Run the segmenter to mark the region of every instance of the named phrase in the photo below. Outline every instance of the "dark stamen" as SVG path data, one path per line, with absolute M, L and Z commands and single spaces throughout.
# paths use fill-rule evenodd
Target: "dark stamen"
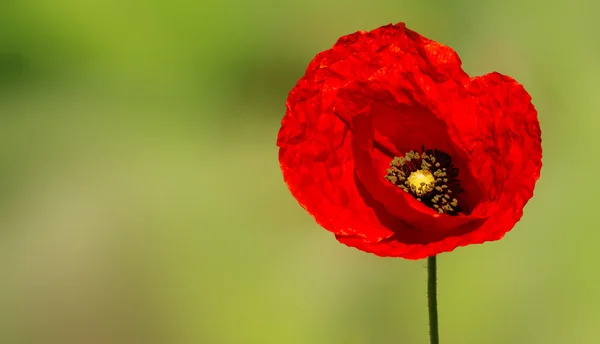
M 440 214 L 457 215 L 461 210 L 457 199 L 451 196 L 463 191 L 460 187 L 458 176 L 459 169 L 453 166 L 451 156 L 446 153 L 436 149 L 430 150 L 425 150 L 423 146 L 421 154 L 415 151 L 407 152 L 404 157 L 394 157 L 390 164 L 390 168 L 386 170 L 387 173 L 385 177 L 388 181 L 414 196 L 417 200 L 434 209 Z

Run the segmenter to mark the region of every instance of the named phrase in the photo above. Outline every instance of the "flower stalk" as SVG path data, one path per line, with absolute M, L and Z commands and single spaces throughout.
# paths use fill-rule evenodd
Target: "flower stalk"
M 437 277 L 436 256 L 434 255 L 427 258 L 428 264 L 427 263 L 428 276 L 428 306 L 429 316 L 430 338 L 430 344 L 439 344 L 438 316 L 437 303 Z

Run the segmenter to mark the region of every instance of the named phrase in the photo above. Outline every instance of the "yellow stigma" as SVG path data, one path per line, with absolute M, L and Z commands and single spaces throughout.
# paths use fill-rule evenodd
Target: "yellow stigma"
M 411 191 L 418 197 L 422 196 L 430 192 L 434 189 L 435 183 L 435 178 L 429 170 L 418 170 L 411 173 L 407 179 L 408 185 Z

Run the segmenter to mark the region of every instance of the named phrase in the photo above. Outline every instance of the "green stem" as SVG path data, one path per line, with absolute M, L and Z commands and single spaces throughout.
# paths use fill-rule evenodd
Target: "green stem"
M 437 299 L 437 288 L 436 265 L 436 256 L 428 257 L 428 305 L 429 315 L 430 337 L 430 344 L 439 344 L 438 320 Z

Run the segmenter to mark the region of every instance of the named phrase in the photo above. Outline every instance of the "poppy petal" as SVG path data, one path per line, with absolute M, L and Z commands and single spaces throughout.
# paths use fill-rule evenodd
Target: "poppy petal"
M 336 234 L 355 235 L 369 241 L 376 241 L 394 234 L 378 220 L 377 208 L 382 206 L 375 204 L 368 205 L 359 191 L 355 178 L 354 163 L 352 156 L 351 143 L 352 134 L 347 126 L 333 113 L 319 113 L 319 94 L 304 90 L 300 84 L 291 94 L 286 115 L 282 123 L 278 138 L 280 164 L 286 184 L 296 199 L 316 220 L 324 228 Z M 300 99 L 307 95 L 308 99 Z

